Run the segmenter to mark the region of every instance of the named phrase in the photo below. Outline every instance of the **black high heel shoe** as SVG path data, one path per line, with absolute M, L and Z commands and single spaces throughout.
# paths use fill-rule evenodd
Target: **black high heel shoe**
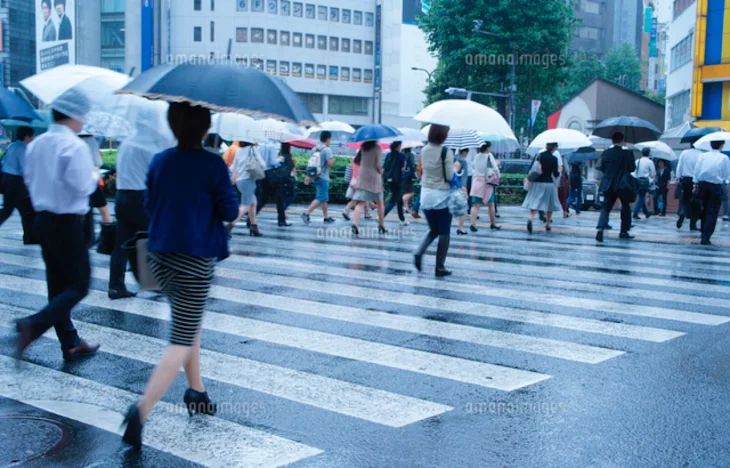
M 209 415 L 214 415 L 217 411 L 217 405 L 210 400 L 207 392 L 198 392 L 190 388 L 186 390 L 184 397 L 184 402 L 188 410 L 190 417 L 195 413 Z
M 126 426 L 122 441 L 131 446 L 136 450 L 140 450 L 142 446 L 142 429 L 143 427 L 137 404 L 136 403 L 130 406 L 122 424 L 122 427 Z
M 359 235 L 359 230 L 357 226 L 353 225 L 352 224 L 351 229 L 352 234 L 354 237 L 358 237 Z
M 379 226 L 379 234 L 387 234 L 388 232 L 383 225 Z
M 491 225 L 490 228 L 492 230 L 501 230 L 502 226 L 498 225 Z

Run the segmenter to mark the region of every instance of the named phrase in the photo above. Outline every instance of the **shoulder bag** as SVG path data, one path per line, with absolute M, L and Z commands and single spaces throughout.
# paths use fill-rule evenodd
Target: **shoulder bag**
M 497 172 L 493 158 L 492 154 L 488 154 L 487 159 L 487 171 L 486 178 L 488 184 L 494 187 L 498 187 L 500 184 L 500 178 Z
M 463 216 L 466 214 L 468 207 L 468 201 L 465 195 L 461 189 L 457 188 L 455 189 L 451 189 L 449 194 L 448 205 L 449 211 L 452 216 L 457 217 Z M 445 182 L 450 185 L 451 181 L 447 178 L 445 166 L 448 149 L 445 145 L 442 149 L 441 156 L 443 175 Z
M 532 186 L 533 182 L 539 178 L 542 174 L 542 168 L 541 164 L 537 160 L 539 154 L 534 158 L 532 163 L 527 177 L 523 181 L 523 186 L 524 190 L 529 192 Z

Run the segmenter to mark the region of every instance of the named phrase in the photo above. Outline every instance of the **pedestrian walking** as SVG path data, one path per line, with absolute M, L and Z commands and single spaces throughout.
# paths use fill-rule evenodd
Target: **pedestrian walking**
M 597 169 L 602 172 L 603 176 L 599 183 L 600 190 L 604 193 L 604 202 L 598 224 L 596 239 L 599 243 L 604 241 L 604 230 L 608 226 L 610 212 L 618 199 L 621 203 L 621 226 L 620 239 L 629 240 L 635 238 L 629 232 L 631 228 L 631 203 L 638 193 L 637 184 L 631 175 L 636 169 L 636 164 L 632 152 L 625 148 L 625 138 L 622 132 L 615 132 L 612 138 L 613 146 L 606 150 L 599 161 Z
M 468 188 L 467 190 L 470 169 L 467 159 L 469 152 L 469 148 L 460 149 L 459 154 L 455 158 L 455 162 L 459 163 L 459 169 L 454 171 L 459 179 L 459 189 L 463 191 L 466 198 L 468 199 L 469 195 Z M 467 235 L 467 231 L 464 231 L 465 214 L 458 218 L 457 235 Z M 469 204 L 467 201 L 467 212 L 469 208 Z
M 417 162 L 418 172 L 417 180 L 421 181 L 421 184 L 419 186 L 418 192 L 416 193 L 411 214 L 414 219 L 420 219 L 421 217 L 419 213 L 420 211 L 421 203 L 420 205 L 422 186 L 422 176 L 423 172 L 422 153 L 422 148 L 418 154 Z
M 450 182 L 453 177 L 453 169 L 454 157 L 453 152 L 443 145 L 448 136 L 449 127 L 433 124 L 429 130 L 428 143 L 421 151 L 421 156 L 423 171 L 421 190 L 421 206 L 428 222 L 429 230 L 414 254 L 414 262 L 417 270 L 422 272 L 422 259 L 425 252 L 432 242 L 438 239 L 435 274 L 438 277 L 444 277 L 452 274 L 445 266 L 450 243 L 450 232 L 452 220 L 452 216 L 449 211 Z
M 336 161 L 330 148 L 332 134 L 328 131 L 322 131 L 320 134 L 320 144 L 314 149 L 307 168 L 307 175 L 304 182 L 307 185 L 314 183 L 316 190 L 315 198 L 307 209 L 302 215 L 302 219 L 305 224 L 311 224 L 310 216 L 313 211 L 321 206 L 325 224 L 334 223 L 335 221 L 328 213 L 328 208 L 330 181 L 330 174 L 329 169 Z
M 232 184 L 236 186 L 241 195 L 239 214 L 237 218 L 227 226 L 230 234 L 238 222 L 247 214 L 248 218 L 246 223 L 251 237 L 261 237 L 262 235 L 259 229 L 256 218 L 257 214 L 257 199 L 256 195 L 257 181 L 262 180 L 265 176 L 265 170 L 266 164 L 259 151 L 258 147 L 250 142 L 239 141 L 239 149 L 234 159 L 234 162 L 230 170 L 232 174 Z
M 406 158 L 404 174 L 403 175 L 403 199 L 404 213 L 408 213 L 410 210 L 410 200 L 413 196 L 415 191 L 414 186 L 414 181 L 417 177 L 417 169 L 415 160 L 415 156 L 411 148 L 404 149 L 404 154 Z
M 676 183 L 681 185 L 682 196 L 681 203 L 681 211 L 684 213 L 680 215 L 676 225 L 678 230 L 682 228 L 685 218 L 690 219 L 690 231 L 697 231 L 697 221 L 699 213 L 693 213 L 692 201 L 694 190 L 694 183 L 693 183 L 697 161 L 702 152 L 696 149 L 693 144 L 691 148 L 682 152 L 679 159 L 676 171 Z
M 108 289 L 108 298 L 114 300 L 132 297 L 137 294 L 129 291 L 125 284 L 125 275 L 129 259 L 128 252 L 122 247 L 139 232 L 145 232 L 149 230 L 149 218 L 144 206 L 147 173 L 154 155 L 168 148 L 173 143 L 146 131 L 124 140 L 119 147 L 117 159 L 116 194 L 115 200 L 116 230 L 115 243 L 110 262 L 110 275 Z
M 386 183 L 390 191 L 390 199 L 385 208 L 384 216 L 387 217 L 390 212 L 397 206 L 398 217 L 402 226 L 406 226 L 409 224 L 405 219 L 404 213 L 403 190 L 404 175 L 406 166 L 406 158 L 405 154 L 401 152 L 401 142 L 395 142 L 390 144 L 390 152 L 386 158 L 383 175 Z
M 561 205 L 564 219 L 569 218 L 571 215 L 569 209 L 568 200 L 570 193 L 571 188 L 569 171 L 568 171 L 563 158 L 563 163 L 559 166 L 560 173 L 558 185 L 558 191 L 559 201 Z
M 712 150 L 703 154 L 698 158 L 695 170 L 694 182 L 697 186 L 697 194 L 703 206 L 703 213 L 701 225 L 702 240 L 701 245 L 711 245 L 711 238 L 715 230 L 718 217 L 722 202 L 722 191 L 725 190 L 724 183 L 730 176 L 730 159 L 722 153 L 724 146 L 724 141 L 711 141 Z
M 99 178 L 90 149 L 77 135 L 81 130 L 89 104 L 85 95 L 67 91 L 63 100 L 75 103 L 75 115 L 71 117 L 52 108 L 54 122 L 45 133 L 27 146 L 24 169 L 24 180 L 37 216 L 35 228 L 39 237 L 46 270 L 49 304 L 36 314 L 19 320 L 16 325 L 18 359 L 30 344 L 45 333 L 49 328 L 54 327 L 60 343 L 64 360 L 71 361 L 91 356 L 99 350 L 99 345 L 91 345 L 79 337 L 71 319 L 71 311 L 88 293 L 91 275 L 88 248 L 88 233 L 85 229 L 84 218 L 90 210 L 89 198 L 96 188 Z
M 723 221 L 730 221 L 730 203 L 727 184 L 730 184 L 730 179 L 727 179 L 723 185 L 722 190 L 722 203 Z
M 502 228 L 496 224 L 495 208 L 496 188 L 498 186 L 501 175 L 496 161 L 490 150 L 491 146 L 491 142 L 487 142 L 482 145 L 474 159 L 472 166 L 472 185 L 470 193 L 472 206 L 471 215 L 471 223 L 470 230 L 475 233 L 479 231 L 476 225 L 479 218 L 480 207 L 485 204 L 488 208 L 491 230 L 499 230 Z
M 382 160 L 382 151 L 376 141 L 365 141 L 362 146 L 356 157 L 355 165 L 359 167 L 353 188 L 352 200 L 356 202 L 353 219 L 352 232 L 354 236 L 359 236 L 359 219 L 362 211 L 366 209 L 369 203 L 377 203 L 377 208 L 379 229 L 379 233 L 382 234 L 388 233 L 384 226 L 385 210 L 383 198 L 383 176 L 384 170 Z
M 20 215 L 23 229 L 23 243 L 26 245 L 38 243 L 34 235 L 34 227 L 35 215 L 28 190 L 24 182 L 24 171 L 27 147 L 34 139 L 34 130 L 29 127 L 18 127 L 15 141 L 9 145 L 2 160 L 0 175 L 4 189 L 3 206 L 0 212 L 0 226 L 17 210 Z
M 654 198 L 654 205 L 655 211 L 653 215 L 665 217 L 668 203 L 668 185 L 671 178 L 671 170 L 666 166 L 666 161 L 660 159 L 657 161 L 656 182 L 656 186 L 657 186 Z
M 124 419 L 124 442 L 137 449 L 141 448 L 143 424 L 154 407 L 164 395 L 177 377 L 180 367 L 184 368 L 189 387 L 183 398 L 189 413 L 214 414 L 217 408 L 206 392 L 201 378 L 200 363 L 200 339 L 202 319 L 213 280 L 215 263 L 226 258 L 229 254 L 224 223 L 233 221 L 239 213 L 238 205 L 226 165 L 220 156 L 211 155 L 202 148 L 201 143 L 210 127 L 210 111 L 201 107 L 194 107 L 186 103 L 171 103 L 168 113 L 169 125 L 178 140 L 178 146 L 156 155 L 151 163 L 147 180 L 147 195 L 145 205 L 150 216 L 149 245 L 149 262 L 153 275 L 170 301 L 172 316 L 170 343 L 150 378 L 141 399 L 130 407 Z
M 224 151 L 223 158 L 229 170 L 233 164 L 234 159 L 236 154 L 240 147 L 237 141 L 233 141 L 229 147 Z
M 293 225 L 287 221 L 284 196 L 284 190 L 293 166 L 290 145 L 287 143 L 282 143 L 278 153 L 274 149 L 269 147 L 267 151 L 262 156 L 266 164 L 265 177 L 259 181 L 259 192 L 261 195 L 258 199 L 258 204 L 256 210 L 257 215 L 264 208 L 269 201 L 273 200 L 276 206 L 277 212 L 277 221 L 278 227 L 288 227 Z
M 346 171 L 345 177 L 344 181 L 348 184 L 348 188 L 346 192 L 346 198 L 350 200 L 343 211 L 342 216 L 347 221 L 351 221 L 350 213 L 355 209 L 358 204 L 358 201 L 353 199 L 354 193 L 355 193 L 360 170 L 362 157 L 361 154 L 361 150 L 358 150 L 356 156 L 351 162 Z M 370 209 L 369 204 L 365 203 L 364 210 L 365 218 L 368 219 L 372 217 L 368 214 Z
M 103 189 L 103 179 L 99 179 L 96 189 L 90 198 L 90 206 L 92 209 L 87 215 L 85 220 L 86 228 L 89 232 L 90 245 L 98 245 L 98 253 L 108 254 L 112 253 L 114 247 L 116 231 L 116 227 L 113 221 Z M 78 135 L 89 147 L 94 160 L 94 165 L 98 172 L 103 164 L 99 144 L 95 137 L 85 131 Z M 102 218 L 100 237 L 96 239 L 96 233 L 93 209 L 98 211 Z
M 528 218 L 527 229 L 531 235 L 533 231 L 533 218 L 540 211 L 545 212 L 546 231 L 551 231 L 552 213 L 562 209 L 558 195 L 558 190 L 553 179 L 560 176 L 559 165 L 559 160 L 554 154 L 557 150 L 557 143 L 547 143 L 546 150 L 537 155 L 534 165 L 536 164 L 539 175 L 534 179 L 530 189 L 524 202 L 522 207 L 530 211 Z
M 640 219 L 639 214 L 642 210 L 647 220 L 651 215 L 646 205 L 646 199 L 648 194 L 649 194 L 652 183 L 656 176 L 656 169 L 653 162 L 650 159 L 651 149 L 647 147 L 642 149 L 642 157 L 636 164 L 636 176 L 639 186 L 638 199 L 633 212 L 633 219 Z
M 570 182 L 570 193 L 567 201 L 569 206 L 573 206 L 576 213 L 579 217 L 583 200 L 582 199 L 583 177 L 583 165 L 579 162 L 570 165 L 570 174 L 569 178 Z

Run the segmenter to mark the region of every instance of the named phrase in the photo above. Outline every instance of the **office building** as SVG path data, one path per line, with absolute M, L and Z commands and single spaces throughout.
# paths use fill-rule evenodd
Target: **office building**
M 584 51 L 594 53 L 603 59 L 613 45 L 614 41 L 613 36 L 615 0 L 580 0 L 574 3 L 574 15 L 579 22 L 574 29 L 570 48 L 572 52 Z
M 0 20 L 1 24 L 0 49 L 0 80 L 3 87 L 18 87 L 20 81 L 35 73 L 36 68 L 35 53 L 36 42 L 35 37 L 36 33 L 35 24 L 35 2 L 31 0 L 3 0 L 0 4 Z

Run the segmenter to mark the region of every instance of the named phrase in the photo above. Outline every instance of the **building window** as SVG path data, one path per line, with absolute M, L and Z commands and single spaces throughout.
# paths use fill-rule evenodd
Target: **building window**
M 244 42 L 242 43 L 248 42 L 248 28 L 243 27 L 239 27 L 237 28 L 236 29 L 236 41 L 239 42 Z
M 210 40 L 211 42 L 215 42 L 215 23 L 216 22 L 212 21 L 210 23 Z
M 102 57 L 101 60 L 101 67 L 115 71 L 120 73 L 124 73 L 125 61 L 124 57 L 112 57 L 108 58 Z
M 278 34 L 276 30 L 268 30 L 267 33 L 267 44 L 273 45 L 277 45 L 277 40 Z
M 329 79 L 332 80 L 337 81 L 339 78 L 339 70 L 337 66 L 330 66 L 329 69 Z
M 343 38 L 341 41 L 341 51 L 344 52 L 349 53 L 351 50 L 351 40 L 349 39 Z
M 591 0 L 580 0 L 580 11 L 591 14 L 600 14 L 601 10 L 601 6 L 598 2 Z
M 267 60 L 266 63 L 266 69 L 267 73 L 274 75 L 276 74 L 277 66 L 277 62 L 274 60 Z
M 353 40 L 353 53 L 360 54 L 362 53 L 362 41 L 360 40 Z
M 339 39 L 335 37 L 330 37 L 330 45 L 329 47 L 331 51 L 339 51 Z
M 293 16 L 298 17 L 303 17 L 303 4 L 296 1 L 293 5 Z
M 691 6 L 695 3 L 695 0 L 674 0 L 673 5 L 673 13 L 675 19 Z
M 305 10 L 307 20 L 308 19 L 315 19 L 315 5 L 311 4 L 307 4 Z
M 372 83 L 373 81 L 373 71 L 369 69 L 365 69 L 363 73 L 364 81 L 366 83 Z
M 373 55 L 373 42 L 371 41 L 365 41 L 365 54 L 368 55 Z
M 279 64 L 279 76 L 289 76 L 290 72 L 290 63 L 287 61 L 280 61 Z
M 324 65 L 317 65 L 317 78 L 322 80 L 326 79 L 327 67 Z
M 318 20 L 323 21 L 327 21 L 327 14 L 328 8 L 325 6 L 319 6 L 318 9 Z
M 290 46 L 290 33 L 288 32 L 283 31 L 281 32 L 280 33 L 280 45 L 285 46 Z
M 215 11 L 215 0 L 210 0 L 211 2 L 211 8 L 210 6 L 211 11 Z
M 668 112 L 670 116 L 670 127 L 674 127 L 682 124 L 689 115 L 690 105 L 690 89 L 673 96 L 668 99 Z
M 374 26 L 374 17 L 373 13 L 365 13 L 365 25 L 370 27 Z
M 328 101 L 328 110 L 330 114 L 361 116 L 368 116 L 368 99 L 366 98 L 347 96 L 329 96 Z
M 342 67 L 341 70 L 341 80 L 344 81 L 350 81 L 350 68 L 344 67 Z
M 342 23 L 350 24 L 351 22 L 351 10 L 347 9 L 343 9 L 342 12 Z
M 201 11 L 202 9 L 202 0 L 194 0 L 194 11 Z
M 356 25 L 362 25 L 363 19 L 363 13 L 360 11 L 354 11 L 353 14 L 353 23 Z
M 295 62 L 293 63 L 292 64 L 292 76 L 295 77 L 302 77 L 302 63 L 299 63 Z
M 303 38 L 302 33 L 293 33 L 292 40 L 293 46 L 296 47 L 302 47 L 302 40 Z
M 263 12 L 264 10 L 264 0 L 251 0 L 251 10 L 254 12 Z
M 197 42 L 202 42 L 202 27 L 197 26 L 195 27 L 194 28 L 194 41 Z
M 254 43 L 264 43 L 264 30 L 261 28 L 251 28 L 251 42 Z
M 248 0 L 237 0 L 237 11 L 247 11 L 248 9 Z
M 284 16 L 290 16 L 291 14 L 291 5 L 289 0 L 281 0 L 280 7 L 280 14 Z
M 339 22 L 339 18 L 340 16 L 339 12 L 339 8 L 330 8 L 330 13 L 329 20 L 332 22 Z
M 124 21 L 102 21 L 101 26 L 101 32 L 102 36 L 101 41 L 101 45 L 103 49 L 113 49 L 115 48 L 124 49 L 125 44 Z
M 353 70 L 352 68 L 352 81 L 355 82 L 361 82 L 362 80 L 362 70 L 358 68 L 354 68 Z
M 278 9 L 277 0 L 267 0 L 267 12 L 271 14 L 276 14 L 278 13 Z
M 101 13 L 124 13 L 125 9 L 125 0 L 102 0 L 101 9 Z
M 325 36 L 318 36 L 317 39 L 317 48 L 320 50 L 327 50 L 327 37 Z
M 691 33 L 677 44 L 671 51 L 671 70 L 672 72 L 692 61 L 692 58 L 694 50 L 694 33 Z
M 314 49 L 315 47 L 315 38 L 313 34 L 306 34 L 305 39 L 305 47 L 307 48 Z
M 299 95 L 304 102 L 312 113 L 322 114 L 324 110 L 323 101 L 324 103 L 323 95 L 317 94 L 299 93 Z M 307 67 L 313 67 L 313 65 L 307 64 Z M 313 75 L 313 69 L 312 72 Z
M 315 65 L 313 64 L 305 64 L 305 68 L 304 66 L 305 72 L 305 78 L 314 78 L 315 76 Z M 311 107 L 310 105 L 310 109 L 311 111 Z
M 601 36 L 600 30 L 598 28 L 583 26 L 577 27 L 577 36 L 581 38 L 588 39 L 598 40 Z

